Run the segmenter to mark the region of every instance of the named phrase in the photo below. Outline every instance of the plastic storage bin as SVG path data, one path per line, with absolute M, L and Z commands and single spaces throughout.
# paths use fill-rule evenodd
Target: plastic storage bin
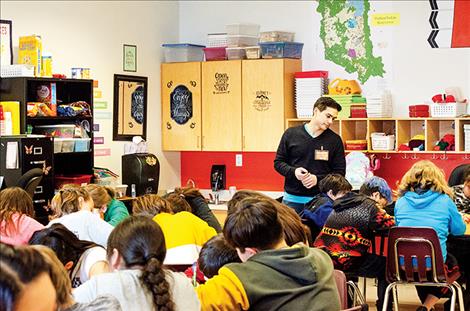
M 77 152 L 85 152 L 89 151 L 90 147 L 90 143 L 91 139 L 89 138 L 78 138 L 74 139 L 74 151 Z
M 80 186 L 85 185 L 90 183 L 93 176 L 94 175 L 79 174 L 81 175 L 55 175 L 54 180 L 55 178 L 55 189 L 59 189 L 65 184 L 75 184 Z
M 71 124 L 60 124 L 58 125 L 39 125 L 35 126 L 36 131 L 48 137 L 73 138 L 75 129 L 75 125 Z
M 394 150 L 395 146 L 395 136 L 393 135 L 386 135 L 383 133 L 371 133 L 372 150 L 380 150 L 387 151 Z
M 236 35 L 228 35 L 227 38 L 227 43 L 228 47 L 240 47 L 253 46 L 258 45 L 259 39 L 260 38 L 256 36 Z
M 261 48 L 261 52 L 262 58 L 294 58 L 299 59 L 302 57 L 302 53 L 303 43 L 289 42 L 261 42 L 259 44 Z
M 64 153 L 74 152 L 75 144 L 75 140 L 71 138 L 72 139 L 62 139 L 61 138 L 62 142 L 61 152 Z
M 226 58 L 226 47 L 208 47 L 203 49 L 205 56 L 206 61 L 219 60 L 225 60 Z
M 259 24 L 239 23 L 237 24 L 233 24 L 227 25 L 225 26 L 226 32 L 229 35 L 241 35 L 254 36 L 258 37 L 259 35 L 260 26 Z
M 207 35 L 207 47 L 226 47 L 227 45 L 227 34 L 225 33 L 212 33 Z
M 260 35 L 260 42 L 293 42 L 295 33 L 291 32 L 275 31 L 269 31 L 267 32 L 261 32 Z
M 165 60 L 165 62 L 184 62 L 199 61 L 203 61 L 204 56 L 203 49 L 205 46 L 189 44 L 163 44 Z
M 432 117 L 458 117 L 458 116 L 466 113 L 467 108 L 467 104 L 465 103 L 459 103 L 453 102 L 455 103 L 434 103 L 430 105 L 431 118 Z
M 231 48 L 227 48 L 226 51 L 227 55 L 227 59 L 231 60 L 236 59 L 246 59 L 246 51 L 244 47 L 233 47 Z
M 261 54 L 260 51 L 260 47 L 258 46 L 253 46 L 249 47 L 245 47 L 246 54 L 246 58 L 249 59 L 259 59 Z
M 345 143 L 345 149 L 348 150 L 367 150 L 367 141 L 365 140 L 346 140 Z

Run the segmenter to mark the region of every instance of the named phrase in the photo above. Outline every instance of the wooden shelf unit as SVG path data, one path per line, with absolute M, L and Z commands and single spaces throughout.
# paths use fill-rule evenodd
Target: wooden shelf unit
M 372 153 L 470 153 L 470 150 L 464 151 L 464 124 L 470 124 L 470 118 L 350 118 L 346 119 L 335 120 L 331 128 L 335 132 L 342 137 L 343 141 L 366 139 L 368 142 L 368 150 L 363 150 Z M 372 150 L 371 132 L 382 132 L 388 135 L 395 135 L 395 148 L 392 150 Z M 402 144 L 410 142 L 411 138 L 419 134 L 425 137 L 425 151 L 398 151 L 398 147 Z M 433 148 L 438 141 L 447 133 L 455 134 L 455 151 L 434 151 Z M 286 128 L 300 125 L 309 122 L 311 119 L 296 119 L 286 119 Z

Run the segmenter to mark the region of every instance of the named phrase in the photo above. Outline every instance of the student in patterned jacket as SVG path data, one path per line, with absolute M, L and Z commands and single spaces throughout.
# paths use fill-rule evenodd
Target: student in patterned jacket
M 454 201 L 459 211 L 463 213 L 470 214 L 470 164 L 466 169 L 463 175 L 463 180 L 462 184 L 454 186 L 452 188 L 454 195 Z M 466 217 L 470 219 L 470 216 Z
M 314 246 L 326 251 L 332 259 L 335 268 L 359 276 L 378 278 L 377 301 L 377 309 L 382 311 L 383 300 L 388 283 L 385 278 L 386 260 L 384 256 L 373 254 L 368 252 L 377 231 L 388 229 L 394 225 L 394 219 L 381 208 L 383 201 L 391 201 L 391 190 L 385 181 L 379 177 L 371 177 L 375 180 L 367 179 L 359 194 L 350 192 L 334 202 L 332 211 L 319 235 L 314 242 Z M 391 302 L 387 309 L 391 310 Z M 370 193 L 369 197 L 363 193 Z

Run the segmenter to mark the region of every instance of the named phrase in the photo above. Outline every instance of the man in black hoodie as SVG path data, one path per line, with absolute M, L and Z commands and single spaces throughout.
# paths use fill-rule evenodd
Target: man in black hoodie
M 377 202 L 370 197 L 360 194 L 350 192 L 334 202 L 332 212 L 328 218 L 320 234 L 314 242 L 314 246 L 326 251 L 332 258 L 335 268 L 359 276 L 374 278 L 378 278 L 378 290 L 377 288 L 378 299 L 377 304 L 378 310 L 382 310 L 383 302 L 386 288 L 388 284 L 385 278 L 386 260 L 384 256 L 368 253 L 368 250 L 372 243 L 377 231 L 391 228 L 395 223 L 393 217 L 387 214 L 385 210 L 381 209 Z M 377 197 L 386 197 L 381 192 Z
M 333 274 L 333 265 L 328 255 L 321 250 L 308 247 L 301 243 L 288 247 L 283 236 L 283 229 L 276 208 L 270 199 L 246 198 L 237 203 L 236 211 L 228 216 L 224 226 L 224 236 L 229 244 L 236 248 L 242 263 L 230 263 L 218 270 L 218 274 L 196 289 L 201 303 L 202 310 L 306 310 L 327 311 L 340 309 L 339 297 Z

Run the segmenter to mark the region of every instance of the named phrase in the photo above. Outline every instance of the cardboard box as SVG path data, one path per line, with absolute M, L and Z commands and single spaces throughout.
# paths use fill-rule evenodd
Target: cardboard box
M 27 64 L 35 66 L 35 76 L 41 76 L 42 50 L 42 41 L 40 36 L 36 35 L 32 35 L 30 36 L 24 36 L 19 38 L 19 45 L 18 64 Z

